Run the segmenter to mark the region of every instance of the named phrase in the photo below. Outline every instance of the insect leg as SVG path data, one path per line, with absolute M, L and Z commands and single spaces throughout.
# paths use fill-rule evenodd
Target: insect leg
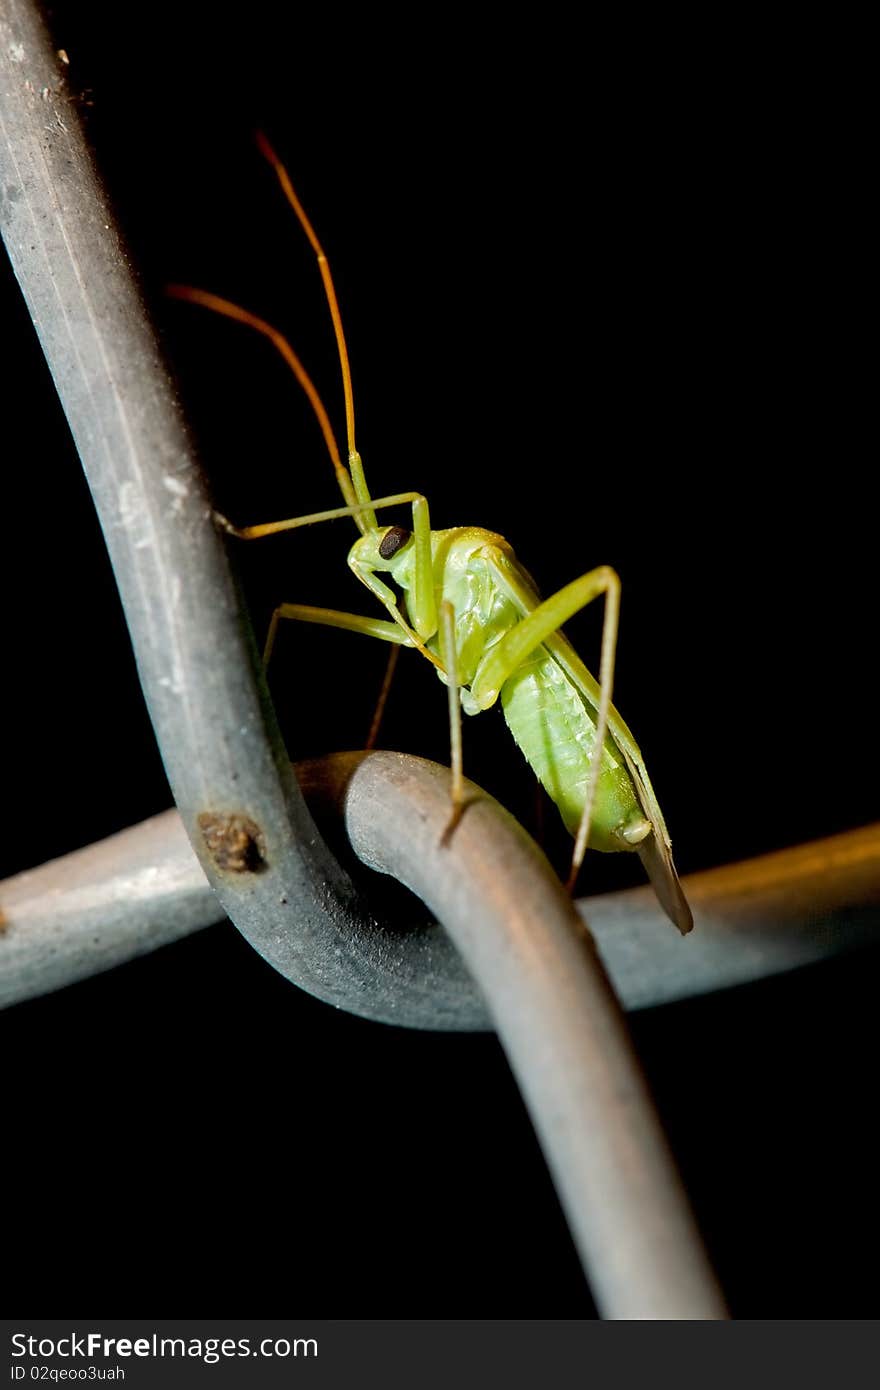
M 280 619 L 287 619 L 335 627 L 360 633 L 400 645 L 411 646 L 416 645 L 398 624 L 383 620 L 320 607 L 284 603 L 277 606 L 272 615 L 263 655 L 264 665 L 268 665 L 274 645 Z
M 361 633 L 395 644 L 391 656 L 366 746 L 373 748 L 400 646 L 416 647 L 418 643 L 397 623 L 336 610 L 288 603 L 277 605 L 273 613 L 262 659 L 267 667 L 273 650 L 279 622 L 284 619 L 313 623 Z M 437 663 L 446 674 L 449 691 L 449 707 L 453 811 L 442 838 L 445 843 L 458 823 L 465 806 L 461 728 L 461 715 L 455 646 L 454 611 L 450 603 L 446 602 L 441 607 L 442 650 L 445 666 Z
M 357 502 L 344 506 L 271 522 L 239 528 L 218 512 L 214 512 L 214 518 L 227 533 L 244 540 L 257 539 L 305 526 L 346 517 L 356 517 L 371 510 L 409 503 L 413 505 L 414 531 L 419 527 L 424 528 L 424 521 L 428 521 L 427 530 L 430 534 L 427 501 L 421 493 L 406 492 L 363 503 Z
M 479 666 L 471 686 L 471 694 L 482 709 L 495 702 L 504 683 L 530 655 L 578 611 L 604 593 L 605 598 L 595 742 L 596 754 L 592 760 L 583 810 L 575 840 L 568 886 L 572 890 L 587 847 L 590 823 L 601 764 L 601 750 L 604 744 L 611 700 L 620 600 L 620 581 L 615 571 L 607 566 L 600 566 L 577 579 L 533 608 L 492 650 Z
M 452 774 L 452 814 L 441 838 L 442 843 L 447 843 L 459 821 L 465 807 L 463 768 L 460 689 L 458 677 L 455 641 L 455 618 L 453 605 L 445 599 L 440 606 L 441 649 L 446 669 L 450 731 L 451 766 Z
M 421 493 L 407 492 L 371 501 L 243 528 L 237 527 L 219 513 L 214 513 L 215 520 L 228 533 L 244 540 L 253 540 L 304 526 L 361 514 L 369 511 L 407 503 L 412 505 L 414 534 L 416 547 L 416 581 L 411 592 L 415 629 L 408 624 L 397 607 L 394 594 L 373 572 L 361 565 L 352 564 L 353 572 L 375 595 L 421 653 L 442 671 L 443 665 L 426 647 L 423 640 L 436 632 L 436 611 L 433 588 L 430 537 L 430 520 L 427 500 Z
M 399 656 L 400 645 L 393 645 L 390 650 L 385 673 L 366 741 L 365 746 L 368 750 L 373 749 L 376 744 L 390 690 L 395 674 Z
M 608 726 L 611 737 L 624 758 L 644 813 L 653 825 L 654 833 L 639 844 L 637 850 L 664 910 L 683 935 L 693 927 L 693 918 L 679 880 L 673 859 L 669 834 L 640 749 L 625 721 L 613 705 L 608 707 Z M 598 711 L 600 699 L 599 685 L 563 634 L 557 631 L 545 637 L 543 644 L 576 686 L 587 705 Z M 537 600 L 532 590 L 525 584 L 518 568 L 505 553 L 496 547 L 487 547 L 483 554 L 492 567 L 498 583 L 525 617 L 536 610 Z
M 365 745 L 368 750 L 374 747 L 397 662 L 400 646 L 414 646 L 400 626 L 395 623 L 341 611 L 285 603 L 277 606 L 272 615 L 263 654 L 264 669 L 268 667 L 274 646 L 279 620 L 284 619 L 302 621 L 339 628 L 378 638 L 393 644 L 376 708 Z

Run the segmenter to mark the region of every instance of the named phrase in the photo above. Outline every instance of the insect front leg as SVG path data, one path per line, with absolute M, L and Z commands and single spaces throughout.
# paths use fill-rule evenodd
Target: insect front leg
M 303 605 L 284 603 L 275 608 L 270 623 L 263 655 L 264 668 L 268 667 L 274 646 L 279 620 L 284 619 L 313 623 L 361 633 L 393 644 L 389 661 L 365 745 L 369 749 L 374 748 L 395 669 L 400 646 L 415 646 L 405 631 L 396 623 L 335 610 Z
M 413 539 L 415 554 L 414 571 L 408 593 L 407 609 L 413 628 L 420 638 L 426 640 L 438 631 L 438 617 L 434 586 L 430 517 L 427 500 L 422 494 L 410 493 L 379 499 L 371 505 L 377 511 L 405 500 L 412 503 Z M 348 561 L 354 574 L 379 600 L 397 621 L 407 626 L 399 611 L 394 595 L 388 586 L 379 578 L 373 565 L 357 558 L 352 551 Z
M 419 519 L 414 505 L 414 536 L 416 551 L 413 581 L 407 590 L 407 612 L 418 632 L 427 638 L 439 631 L 441 660 L 437 659 L 426 647 L 418 646 L 432 661 L 447 684 L 450 731 L 450 760 L 452 775 L 452 814 L 440 840 L 446 843 L 459 822 L 466 803 L 464 787 L 461 723 L 461 687 L 459 679 L 455 635 L 455 615 L 453 605 L 446 599 L 440 604 L 438 624 L 431 555 L 427 507 L 425 503 L 421 536 L 418 529 Z M 391 613 L 403 622 L 393 592 L 369 566 L 351 559 L 351 566 L 356 575 Z M 423 548 L 421 558 L 419 552 L 420 542 Z
M 395 623 L 383 620 L 330 609 L 286 603 L 282 603 L 275 608 L 271 619 L 263 654 L 264 667 L 268 665 L 274 647 L 279 620 L 286 619 L 334 627 L 356 632 L 400 645 L 415 646 L 404 629 Z
M 214 513 L 217 522 L 227 533 L 243 540 L 256 540 L 290 530 L 342 518 L 360 516 L 369 509 L 373 511 L 408 503 L 412 505 L 413 531 L 416 547 L 415 581 L 411 590 L 413 625 L 408 624 L 398 608 L 394 594 L 369 566 L 350 560 L 351 567 L 356 576 L 379 599 L 390 615 L 427 659 L 442 670 L 442 664 L 423 643 L 437 631 L 437 615 L 434 595 L 430 535 L 430 520 L 427 499 L 420 493 L 408 492 L 357 504 L 246 527 L 237 527 L 220 513 Z

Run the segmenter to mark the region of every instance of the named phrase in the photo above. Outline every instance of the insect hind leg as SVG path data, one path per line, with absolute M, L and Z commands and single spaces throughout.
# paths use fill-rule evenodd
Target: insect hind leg
M 596 720 L 595 755 L 592 759 L 585 795 L 585 801 L 576 835 L 567 887 L 572 893 L 588 845 L 589 831 L 596 795 L 611 702 L 620 607 L 620 579 L 610 566 L 601 566 L 585 574 L 536 605 L 532 594 L 526 590 L 515 568 L 497 547 L 486 547 L 485 557 L 494 568 L 497 579 L 523 614 L 522 620 L 495 646 L 479 668 L 471 687 L 471 693 L 483 708 L 493 703 L 505 682 L 529 656 L 577 612 L 601 595 L 605 596 Z M 651 824 L 645 821 L 646 833 Z

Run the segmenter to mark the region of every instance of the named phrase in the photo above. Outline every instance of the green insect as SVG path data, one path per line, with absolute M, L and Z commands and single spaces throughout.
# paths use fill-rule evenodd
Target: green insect
M 637 743 L 611 701 L 620 594 L 619 576 L 608 566 L 597 567 L 543 601 L 503 536 L 471 525 L 432 531 L 427 499 L 416 491 L 371 499 L 355 440 L 352 384 L 344 332 L 328 261 L 282 164 L 263 136 L 259 143 L 316 254 L 334 326 L 343 379 L 349 464 L 344 467 L 327 413 L 312 382 L 287 340 L 272 325 L 225 299 L 191 287 L 171 286 L 171 293 L 255 328 L 276 346 L 306 392 L 324 436 L 345 506 L 308 515 L 241 528 L 217 516 L 226 531 L 242 539 L 254 539 L 341 517 L 353 517 L 361 534 L 349 552 L 348 566 L 385 609 L 388 619 L 282 602 L 273 613 L 264 657 L 268 661 L 281 618 L 347 629 L 421 652 L 448 686 L 453 806 L 449 834 L 460 819 L 465 803 L 461 745 L 461 710 L 472 716 L 499 700 L 514 738 L 575 838 L 569 886 L 572 890 L 588 844 L 599 851 L 638 851 L 664 910 L 684 935 L 693 921 L 673 863 L 668 832 Z M 600 594 L 605 598 L 599 682 L 594 679 L 559 628 Z M 412 528 L 378 524 L 376 513 L 401 504 L 411 507 Z

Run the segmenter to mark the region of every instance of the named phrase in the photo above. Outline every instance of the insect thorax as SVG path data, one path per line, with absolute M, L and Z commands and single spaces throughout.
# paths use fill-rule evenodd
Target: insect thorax
M 470 685 L 480 661 L 502 636 L 519 621 L 521 615 L 511 600 L 500 587 L 494 570 L 481 553 L 487 547 L 501 548 L 512 558 L 511 548 L 503 538 L 495 533 L 477 527 L 460 527 L 432 532 L 432 555 L 435 591 L 438 605 L 443 601 L 451 603 L 455 617 L 455 634 L 459 681 L 466 686 Z M 412 581 L 413 558 L 410 552 L 402 564 L 392 572 L 394 579 L 406 593 Z M 440 655 L 439 635 L 428 641 L 429 648 Z

